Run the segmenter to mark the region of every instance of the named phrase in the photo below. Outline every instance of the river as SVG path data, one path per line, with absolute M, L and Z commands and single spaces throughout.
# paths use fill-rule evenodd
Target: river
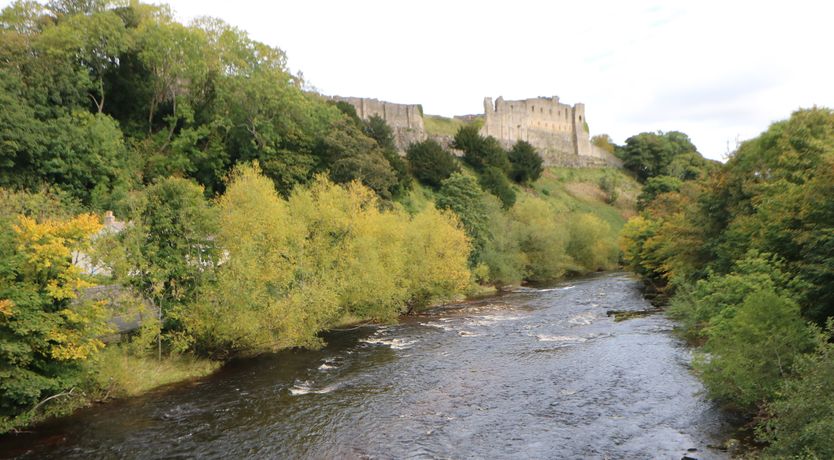
M 651 307 L 640 295 L 638 282 L 627 274 L 613 273 L 568 282 L 542 289 L 522 288 L 514 292 L 436 309 L 391 326 L 362 328 L 327 335 L 328 346 L 318 351 L 288 351 L 230 363 L 213 376 L 195 382 L 171 386 L 136 398 L 95 406 L 36 428 L 33 432 L 0 438 L 0 456 L 28 458 L 639 458 L 727 458 L 726 454 L 712 448 L 731 427 L 718 409 L 704 399 L 700 383 L 689 372 L 690 351 L 671 334 L 673 324 L 661 314 L 614 322 L 606 310 L 643 310 Z

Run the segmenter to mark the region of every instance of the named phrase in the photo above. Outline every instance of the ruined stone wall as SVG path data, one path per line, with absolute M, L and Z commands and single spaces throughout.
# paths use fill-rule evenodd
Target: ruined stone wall
M 423 141 L 427 138 L 420 107 L 415 104 L 399 104 L 366 98 L 332 96 L 331 100 L 346 102 L 354 106 L 358 115 L 361 119 L 366 120 L 375 115 L 383 118 L 393 131 L 396 144 L 400 152 L 404 152 L 411 143 Z
M 481 134 L 495 137 L 508 147 L 520 139 L 526 141 L 538 149 L 546 166 L 569 166 L 580 167 L 613 165 L 616 159 L 606 152 L 593 148 L 590 142 L 590 136 L 585 127 L 586 121 L 584 104 L 569 105 L 560 103 L 559 98 L 554 96 L 511 101 L 507 101 L 500 97 L 494 102 L 488 96 L 484 101 L 485 116 Z

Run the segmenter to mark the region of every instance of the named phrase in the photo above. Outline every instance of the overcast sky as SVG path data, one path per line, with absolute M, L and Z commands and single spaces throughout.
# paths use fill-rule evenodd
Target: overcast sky
M 336 1 L 174 0 L 169 3 L 183 22 L 202 15 L 215 16 L 249 32 L 252 38 L 286 50 L 292 72 L 302 71 L 309 84 L 328 95 L 373 97 L 394 102 L 422 104 L 426 113 L 445 115 L 483 113 L 483 97 L 513 99 L 557 95 L 566 103 L 584 102 L 592 134 L 609 133 L 618 144 L 639 131 L 678 130 L 687 133 L 705 156 L 720 159 L 740 141 L 757 135 L 773 121 L 787 118 L 794 109 L 816 105 L 834 107 L 834 61 L 832 57 L 834 8 L 825 0 L 736 2 L 732 1 L 578 1 L 570 2 L 513 0 L 491 1 Z

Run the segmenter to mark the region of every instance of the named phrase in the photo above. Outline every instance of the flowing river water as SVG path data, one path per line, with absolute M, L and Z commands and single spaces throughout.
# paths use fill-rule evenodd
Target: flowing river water
M 673 324 L 659 314 L 616 322 L 605 314 L 609 310 L 643 310 L 651 307 L 641 296 L 637 280 L 617 272 L 578 280 L 544 289 L 523 288 L 507 294 L 445 307 L 383 327 L 366 327 L 327 335 L 328 346 L 318 351 L 289 351 L 233 362 L 211 377 L 187 384 L 176 385 L 134 398 L 94 407 L 36 428 L 33 432 L 0 438 L 0 457 L 45 458 L 651 458 L 727 458 L 726 454 L 713 448 L 731 428 L 721 412 L 703 398 L 701 384 L 689 373 L 689 350 L 671 334 Z

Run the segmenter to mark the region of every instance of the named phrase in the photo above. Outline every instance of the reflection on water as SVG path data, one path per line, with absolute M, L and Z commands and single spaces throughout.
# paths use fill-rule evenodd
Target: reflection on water
M 436 310 L 389 327 L 367 327 L 327 336 L 328 347 L 317 351 L 289 351 L 229 364 L 216 375 L 195 383 L 171 387 L 141 397 L 91 408 L 23 435 L 0 437 L 0 455 L 28 458 L 437 458 L 486 458 L 509 457 L 556 458 L 680 458 L 685 454 L 699 458 L 724 458 L 724 454 L 709 448 L 727 427 L 720 413 L 700 396 L 701 386 L 688 371 L 689 351 L 670 335 L 672 325 L 663 316 L 646 316 L 616 323 L 604 313 L 608 310 L 642 310 L 650 307 L 639 295 L 636 281 L 623 274 L 609 274 L 546 289 L 523 288 L 513 293 Z

